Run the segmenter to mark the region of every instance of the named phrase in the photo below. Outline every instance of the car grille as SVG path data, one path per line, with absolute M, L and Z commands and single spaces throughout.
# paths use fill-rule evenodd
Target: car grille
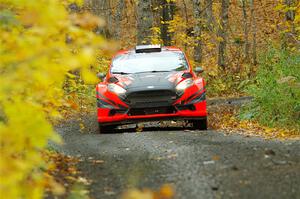
M 168 114 L 175 113 L 176 111 L 174 107 L 172 106 L 168 106 L 166 107 L 162 107 L 146 108 L 131 108 L 128 113 L 128 115 L 134 116 L 139 115 L 143 115 L 160 114 Z
M 170 90 L 156 90 L 154 91 L 139 91 L 130 93 L 125 99 L 126 102 L 130 107 L 135 108 L 162 107 L 171 106 L 175 99 L 176 99 L 176 93 Z

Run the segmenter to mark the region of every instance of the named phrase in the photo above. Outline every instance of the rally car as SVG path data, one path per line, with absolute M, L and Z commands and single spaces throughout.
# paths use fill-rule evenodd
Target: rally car
M 207 118 L 206 97 L 205 82 L 203 78 L 196 76 L 203 71 L 201 67 L 196 67 L 195 74 L 185 55 L 179 48 L 173 47 L 162 47 L 158 45 L 142 45 L 134 47 L 135 49 L 119 51 L 112 60 L 107 74 L 99 73 L 98 77 L 104 80 L 96 85 L 97 108 L 97 114 L 100 132 L 103 133 L 110 133 L 118 125 L 131 123 L 135 123 L 152 120 L 185 120 L 191 122 L 194 128 L 203 130 L 207 129 Z

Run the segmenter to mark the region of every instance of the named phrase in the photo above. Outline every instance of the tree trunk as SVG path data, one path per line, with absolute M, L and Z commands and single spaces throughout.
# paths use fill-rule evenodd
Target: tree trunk
M 120 39 L 121 37 L 122 25 L 121 21 L 122 23 L 123 14 L 123 10 L 125 6 L 125 0 L 119 0 L 117 4 L 117 6 L 115 14 L 115 37 L 116 39 Z
M 286 20 L 289 21 L 294 21 L 295 17 L 295 10 L 288 10 L 285 15 L 286 15 Z M 295 6 L 295 4 L 294 0 L 285 0 L 285 4 L 289 7 L 291 7 Z
M 248 24 L 248 19 L 246 7 L 246 2 L 247 4 L 246 0 L 242 0 L 243 19 L 244 27 L 244 51 L 245 61 L 248 62 L 249 60 L 249 48 L 250 48 L 248 36 L 249 35 Z
M 149 0 L 139 0 L 137 6 L 137 43 L 140 44 L 150 44 L 151 40 L 152 31 L 151 29 L 153 25 L 153 19 L 151 1 Z
M 202 59 L 202 46 L 201 31 L 202 27 L 201 10 L 201 0 L 193 0 L 193 5 L 195 22 L 194 29 L 195 44 L 194 53 L 194 61 L 198 63 L 201 63 Z
M 255 66 L 257 64 L 257 60 L 256 45 L 257 45 L 256 42 L 256 23 L 254 9 L 254 0 L 250 0 L 250 4 L 251 20 L 252 37 L 252 62 Z
M 85 5 L 89 11 L 90 11 L 94 14 L 104 19 L 106 23 L 106 26 L 97 28 L 96 31 L 97 34 L 100 34 L 107 38 L 111 38 L 112 36 L 113 29 L 112 24 L 113 24 L 111 16 L 112 16 L 112 10 L 111 1 L 109 0 L 87 0 L 83 2 L 85 2 Z
M 161 38 L 165 46 L 171 46 L 172 40 L 172 33 L 169 32 L 169 22 L 173 19 L 175 11 L 175 3 L 174 1 L 162 0 L 162 13 L 161 34 Z
M 228 18 L 229 0 L 221 0 L 221 4 L 220 19 L 220 24 L 218 32 L 219 41 L 218 50 L 218 65 L 224 70 L 226 67 L 226 53 L 227 35 Z
M 185 38 L 184 47 L 184 51 L 188 50 L 187 49 L 187 44 L 186 40 L 187 42 L 188 32 L 188 15 L 187 6 L 185 0 L 182 0 L 183 5 L 184 9 L 185 24 Z
M 290 46 L 290 47 L 298 43 L 299 45 L 297 38 L 295 26 L 294 22 L 296 13 L 295 14 L 295 10 L 291 10 L 289 9 L 285 14 L 285 19 L 287 23 L 288 25 L 289 23 L 290 28 L 287 28 L 287 30 L 284 34 L 284 39 L 283 44 L 284 46 L 282 47 L 286 47 Z M 297 5 L 297 1 L 293 0 L 285 0 L 284 2 L 287 7 L 287 8 L 296 7 Z
M 213 32 L 214 24 L 215 24 L 214 20 L 213 11 L 212 6 L 213 8 L 213 0 L 205 0 L 205 12 L 206 24 L 208 28 L 211 32 Z
M 104 10 L 105 15 L 106 23 L 104 34 L 106 38 L 112 38 L 114 34 L 113 25 L 112 15 L 113 15 L 112 11 L 111 0 L 107 0 L 103 1 L 104 3 Z M 100 11 L 102 14 L 103 16 L 103 12 L 102 10 L 97 11 L 99 12 Z

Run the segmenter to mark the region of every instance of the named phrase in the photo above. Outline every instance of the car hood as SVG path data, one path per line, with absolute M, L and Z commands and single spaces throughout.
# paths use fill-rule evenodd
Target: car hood
M 117 75 L 116 77 L 118 78 L 119 82 L 127 91 L 132 92 L 144 90 L 174 90 L 176 85 L 180 80 L 183 73 L 184 72 L 156 72 L 152 73 L 150 72 L 148 73 L 139 73 L 127 75 Z

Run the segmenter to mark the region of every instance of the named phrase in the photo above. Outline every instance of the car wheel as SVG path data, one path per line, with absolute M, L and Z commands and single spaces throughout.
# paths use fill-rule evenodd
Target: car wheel
M 207 130 L 207 117 L 205 117 L 205 118 L 197 120 L 192 120 L 193 127 L 194 129 L 203 130 Z
M 115 125 L 105 125 L 105 126 L 100 123 L 98 123 L 99 125 L 99 132 L 102 134 L 109 134 L 114 133 L 114 131 L 116 127 Z

